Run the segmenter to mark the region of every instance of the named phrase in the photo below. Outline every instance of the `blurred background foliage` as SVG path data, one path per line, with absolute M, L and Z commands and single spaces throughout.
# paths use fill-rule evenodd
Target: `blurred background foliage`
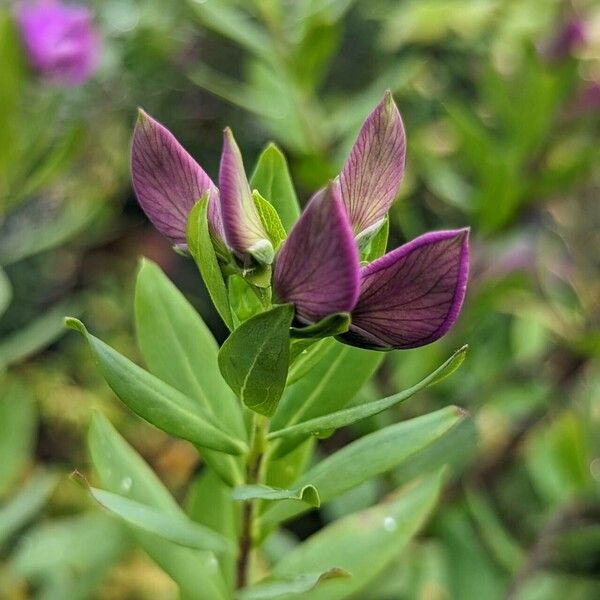
M 93 80 L 78 88 L 50 84 L 28 69 L 12 14 L 14 3 L 0 4 L 0 463 L 0 598 L 175 598 L 173 583 L 133 545 L 126 530 L 95 508 L 66 475 L 75 468 L 86 471 L 84 433 L 94 408 L 105 412 L 180 500 L 186 497 L 189 478 L 202 469 L 193 450 L 133 418 L 113 400 L 80 340 L 62 337 L 62 316 L 84 313 L 92 329 L 118 349 L 137 360 L 132 328 L 132 285 L 138 256 L 154 258 L 194 303 L 218 336 L 224 333 L 191 263 L 175 254 L 141 216 L 128 183 L 128 140 L 138 105 L 166 124 L 214 178 L 217 172 L 222 127 L 231 124 L 250 167 L 263 146 L 273 139 L 288 157 L 301 200 L 337 173 L 364 117 L 387 88 L 392 89 L 408 130 L 408 167 L 400 198 L 391 211 L 391 247 L 430 229 L 472 226 L 473 266 L 467 302 L 457 327 L 441 341 L 419 350 L 391 353 L 357 402 L 410 386 L 465 342 L 472 347 L 463 369 L 405 406 L 372 418 L 365 427 L 370 430 L 453 403 L 467 408 L 474 417 L 404 470 L 351 492 L 297 522 L 286 537 L 272 541 L 271 551 L 279 553 L 332 519 L 372 504 L 390 489 L 422 473 L 422 466 L 449 463 L 448 483 L 434 519 L 364 599 L 591 599 L 600 597 L 600 151 L 600 6 L 590 0 L 183 0 L 99 0 L 90 4 L 103 41 L 102 60 Z M 324 455 L 350 440 L 346 430 L 319 444 Z M 567 36 L 573 23 L 583 24 L 584 36 Z

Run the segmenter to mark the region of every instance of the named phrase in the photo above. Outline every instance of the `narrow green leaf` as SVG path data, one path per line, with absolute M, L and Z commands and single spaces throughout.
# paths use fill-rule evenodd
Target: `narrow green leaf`
M 392 425 L 363 437 L 355 441 L 316 464 L 295 482 L 294 487 L 311 484 L 318 488 L 322 504 L 366 481 L 411 461 L 414 456 L 447 433 L 467 416 L 462 409 L 451 406 L 423 416 Z M 305 511 L 305 507 L 298 502 L 290 500 L 281 502 L 266 510 L 261 519 L 264 526 L 271 527 L 293 516 Z
M 0 422 L 2 426 L 0 437 L 0 499 L 8 493 L 33 460 L 38 417 L 35 403 L 32 395 L 24 385 L 17 381 L 7 379 L 0 383 Z
M 269 416 L 273 414 L 285 387 L 289 362 L 289 330 L 294 312 L 292 305 L 281 305 L 243 322 L 229 337 L 223 345 L 219 354 L 219 366 L 225 379 L 233 390 L 248 407 L 258 413 Z
M 0 318 L 8 307 L 12 298 L 12 287 L 8 278 L 5 273 L 3 269 L 0 268 Z
M 218 553 L 234 553 L 235 545 L 225 537 L 216 532 L 193 521 L 183 515 L 164 512 L 159 509 L 150 507 L 139 502 L 105 490 L 87 486 L 89 493 L 104 508 L 117 516 L 127 523 L 179 545 L 198 550 L 208 550 Z
M 169 514 L 178 515 L 184 514 L 173 498 L 151 469 L 117 432 L 106 418 L 99 413 L 94 413 L 88 435 L 88 445 L 92 462 L 102 484 L 106 489 Z M 226 588 L 213 553 L 205 551 L 191 550 L 138 530 L 134 530 L 136 539 L 153 560 L 179 584 L 183 596 L 187 598 L 195 598 L 200 589 L 207 600 L 224 600 L 228 597 Z
M 307 348 L 301 350 L 293 361 L 288 372 L 288 376 L 287 385 L 290 386 L 310 372 L 313 367 L 322 360 L 325 355 L 330 349 L 335 341 L 327 338 L 318 341 Z
M 296 596 L 307 593 L 316 588 L 323 582 L 335 579 L 349 578 L 352 575 L 342 569 L 333 568 L 323 572 L 305 573 L 289 579 L 279 580 L 268 580 L 251 586 L 238 591 L 235 597 L 238 600 L 266 600 Z
M 191 485 L 185 501 L 185 511 L 191 519 L 219 533 L 237 544 L 241 522 L 241 506 L 231 498 L 231 488 L 223 483 L 211 468 L 205 468 L 194 480 Z M 235 569 L 236 557 L 231 554 L 221 554 L 217 556 L 224 579 L 230 587 L 230 593 L 235 581 Z
M 268 200 L 262 197 L 258 190 L 253 190 L 253 199 L 262 223 L 275 251 L 277 251 L 286 237 L 286 232 L 283 226 L 280 218 L 275 209 Z
M 64 334 L 64 315 L 69 313 L 76 314 L 79 310 L 78 301 L 69 300 L 58 303 L 20 329 L 0 340 L 0 368 L 17 363 L 39 352 Z
M 290 552 L 273 568 L 272 577 L 288 577 L 318 569 L 340 568 L 352 574 L 350 578 L 326 583 L 302 595 L 303 600 L 334 600 L 352 597 L 360 597 L 360 592 L 385 571 L 388 566 L 404 551 L 408 543 L 423 525 L 436 503 L 441 485 L 441 475 L 438 473 L 401 492 L 388 502 L 384 502 L 366 510 L 335 521 L 309 538 Z
M 310 419 L 322 416 L 344 408 L 360 390 L 378 368 L 384 358 L 382 353 L 351 347 L 333 341 L 318 363 L 313 366 L 310 372 L 286 391 L 272 421 L 272 429 L 277 430 Z M 276 456 L 282 456 L 296 447 L 305 437 L 298 436 L 280 441 L 276 451 Z
M 243 501 L 255 499 L 266 500 L 284 500 L 288 499 L 301 501 L 313 507 L 320 507 L 320 498 L 317 489 L 311 484 L 292 490 L 271 487 L 266 485 L 258 484 L 252 485 L 243 485 L 233 489 L 232 496 L 235 501 Z
M 291 338 L 308 339 L 321 338 L 339 335 L 347 331 L 351 322 L 351 318 L 349 313 L 335 313 L 326 317 L 315 323 L 301 327 L 291 327 Z
M 212 423 L 208 412 L 177 390 L 149 373 L 125 357 L 97 338 L 88 333 L 82 322 L 72 318 L 66 318 L 66 325 L 79 332 L 85 337 L 94 356 L 99 364 L 105 380 L 118 397 L 134 412 L 163 431 L 191 442 L 203 448 L 207 448 L 231 454 L 243 454 L 246 449 L 245 443 L 220 430 Z
M 211 238 L 209 230 L 207 213 L 208 205 L 208 194 L 207 192 L 191 210 L 188 219 L 187 241 L 189 249 L 199 269 L 211 299 L 219 314 L 229 329 L 233 329 L 233 322 L 228 300 L 227 290 Z
M 38 472 L 5 504 L 0 507 L 0 548 L 10 536 L 24 525 L 41 510 L 57 484 L 58 477 L 55 473 L 43 472 Z
M 299 205 L 285 157 L 276 145 L 271 143 L 262 151 L 250 180 L 251 187 L 258 190 L 275 208 L 286 231 L 289 231 L 298 218 L 300 213 Z
M 383 256 L 386 252 L 389 234 L 389 217 L 386 215 L 384 219 L 384 223 L 375 235 L 370 242 L 366 255 L 367 262 L 371 262 Z
M 136 283 L 135 310 L 137 339 L 143 357 L 150 372 L 188 397 L 195 400 L 210 413 L 214 421 L 223 429 L 244 440 L 246 436 L 240 405 L 220 374 L 217 361 L 218 346 L 211 333 L 198 314 L 181 293 L 169 280 L 155 263 L 144 259 L 140 266 Z M 232 457 L 217 452 L 205 451 L 204 458 L 229 485 L 239 485 L 243 480 L 241 464 Z
M 366 418 L 373 416 L 406 400 L 425 388 L 434 385 L 455 371 L 463 362 L 468 346 L 463 346 L 433 372 L 418 383 L 408 389 L 383 399 L 332 413 L 279 430 L 271 431 L 268 435 L 268 439 L 274 439 L 308 434 L 317 435 L 324 431 L 329 431 L 350 425 Z

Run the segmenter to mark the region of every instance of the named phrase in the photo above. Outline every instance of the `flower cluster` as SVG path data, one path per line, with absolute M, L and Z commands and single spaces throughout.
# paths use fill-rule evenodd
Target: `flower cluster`
M 29 61 L 34 69 L 53 82 L 73 86 L 80 85 L 90 78 L 96 68 L 100 52 L 100 38 L 93 24 L 91 13 L 86 7 L 64 4 L 55 0 L 25 0 L 17 6 L 17 18 L 22 39 Z
M 351 321 L 348 331 L 340 336 L 341 341 L 356 346 L 382 350 L 417 347 L 435 341 L 447 332 L 457 319 L 465 296 L 469 266 L 468 229 L 429 232 L 368 263 L 364 251 L 384 225 L 387 213 L 397 195 L 404 171 L 406 146 L 404 125 L 389 91 L 366 120 L 339 176 L 314 195 L 280 247 L 275 247 L 267 232 L 254 202 L 239 149 L 230 130 L 225 130 L 218 185 L 218 189 L 205 172 L 183 148 L 166 128 L 141 111 L 136 127 L 132 147 L 132 175 L 134 188 L 141 207 L 157 229 L 179 247 L 185 247 L 187 218 L 192 207 L 205 193 L 209 193 L 208 221 L 211 235 L 218 246 L 227 248 L 236 264 L 248 269 L 252 264 L 273 265 L 272 288 L 277 302 L 294 304 L 297 322 L 310 325 L 337 313 L 350 313 Z

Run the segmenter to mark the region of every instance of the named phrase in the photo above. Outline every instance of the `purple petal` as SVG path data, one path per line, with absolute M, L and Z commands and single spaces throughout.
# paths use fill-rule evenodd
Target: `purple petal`
M 382 100 L 366 119 L 355 143 L 339 177 L 342 197 L 350 218 L 354 232 L 357 234 L 377 224 L 387 213 L 397 194 L 404 172 L 406 145 L 404 128 L 401 117 L 389 90 Z
M 156 229 L 177 245 L 185 245 L 188 215 L 195 203 L 199 201 L 205 192 L 210 192 L 209 207 L 209 224 L 212 235 L 221 240 L 224 238 L 219 210 L 218 191 L 209 177 L 166 128 L 148 115 L 140 110 L 133 138 L 131 157 L 131 166 L 133 186 L 140 205 Z
M 93 24 L 91 13 L 87 8 L 64 4 L 51 0 L 39 0 L 35 2 L 24 2 L 17 7 L 17 18 L 26 52 L 31 66 L 47 78 L 60 84 L 76 86 L 85 82 L 94 72 L 98 63 L 101 47 L 100 38 Z
M 274 276 L 274 290 L 281 301 L 295 304 L 298 318 L 305 322 L 315 322 L 328 315 L 340 312 L 350 312 L 356 304 L 359 290 L 359 262 L 358 253 L 349 221 L 341 199 L 338 184 L 333 182 L 325 189 L 315 194 L 292 229 L 277 258 Z
M 357 346 L 381 349 L 404 349 L 422 346 L 437 340 L 451 328 L 458 316 L 465 296 L 469 267 L 468 229 L 427 233 L 398 248 L 362 269 L 360 296 L 352 315 L 352 324 L 348 333 L 342 336 L 344 341 Z
M 226 240 L 229 246 L 242 258 L 248 254 L 268 244 L 271 248 L 270 252 L 272 261 L 272 248 L 254 203 L 244 167 L 240 151 L 230 129 L 226 128 L 224 132 L 224 137 L 219 176 L 219 183 L 221 195 L 221 212 Z

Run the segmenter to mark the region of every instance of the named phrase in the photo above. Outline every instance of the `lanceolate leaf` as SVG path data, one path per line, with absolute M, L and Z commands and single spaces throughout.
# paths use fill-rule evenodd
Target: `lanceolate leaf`
M 241 324 L 230 336 L 223 345 L 219 354 L 219 366 L 226 381 L 247 407 L 263 415 L 271 416 L 274 412 L 285 387 L 289 362 L 289 330 L 294 311 L 292 305 L 281 305 L 255 316 Z
M 354 423 L 377 414 L 408 399 L 423 389 L 435 384 L 451 374 L 462 364 L 468 347 L 464 346 L 433 372 L 418 383 L 410 388 L 386 398 L 329 414 L 293 425 L 283 429 L 270 432 L 267 438 L 272 439 L 310 434 L 316 435 L 324 431 L 334 430 Z
M 272 577 L 289 577 L 316 569 L 341 568 L 351 574 L 350 578 L 327 582 L 302 595 L 303 600 L 331 600 L 360 597 L 360 592 L 382 573 L 405 548 L 411 539 L 423 525 L 437 501 L 441 484 L 441 477 L 438 473 L 403 491 L 390 500 L 363 511 L 338 520 L 316 533 L 286 555 L 273 569 Z
M 183 512 L 152 470 L 115 430 L 107 419 L 97 412 L 92 419 L 88 435 L 88 445 L 92 461 L 101 483 L 108 490 L 172 515 L 183 516 Z M 207 600 L 226 600 L 227 596 L 226 588 L 213 553 L 189 549 L 136 529 L 134 533 L 141 546 L 150 556 L 180 587 L 182 595 L 187 598 L 196 598 L 200 589 Z
M 280 218 L 275 209 L 256 189 L 252 194 L 255 205 L 262 223 L 275 250 L 278 249 L 286 238 L 286 232 L 281 222 Z
M 352 575 L 341 569 L 333 568 L 323 572 L 306 573 L 287 579 L 264 581 L 238 591 L 236 595 L 236 600 L 261 600 L 278 599 L 304 595 L 314 589 L 321 584 L 332 579 L 346 579 Z
M 321 338 L 338 335 L 347 331 L 351 323 L 350 313 L 335 313 L 326 317 L 315 323 L 309 325 L 298 327 L 291 328 L 291 336 L 294 338 L 304 339 Z
M 102 506 L 129 524 L 179 545 L 198 550 L 208 550 L 219 553 L 232 553 L 236 547 L 230 540 L 206 527 L 192 521 L 183 515 L 177 515 L 147 506 L 139 502 L 105 490 L 89 487 L 89 491 L 93 498 Z
M 285 157 L 275 144 L 269 144 L 262 153 L 259 158 L 250 182 L 251 187 L 256 190 L 274 206 L 286 231 L 289 231 L 300 215 L 299 205 L 290 175 Z
M 199 269 L 211 299 L 219 314 L 230 330 L 234 327 L 229 304 L 227 290 L 210 235 L 208 224 L 208 195 L 204 195 L 191 211 L 188 219 L 187 240 L 189 249 Z
M 70 318 L 66 322 L 68 326 L 80 332 L 86 339 L 95 358 L 99 364 L 105 379 L 118 397 L 134 412 L 152 424 L 170 434 L 187 440 L 203 448 L 207 448 L 231 454 L 242 454 L 246 448 L 244 442 L 224 432 L 212 424 L 208 412 L 178 391 L 138 366 L 95 337 L 88 333 L 84 325 L 78 320 Z
M 139 346 L 148 368 L 152 373 L 208 410 L 220 427 L 241 439 L 246 437 L 240 405 L 220 374 L 217 362 L 218 346 L 211 333 L 198 314 L 174 285 L 170 282 L 157 265 L 144 259 L 138 273 L 135 302 L 136 329 Z M 204 457 L 226 482 L 236 486 L 242 482 L 241 465 L 233 458 L 224 454 L 205 451 Z
M 287 390 L 272 421 L 272 429 L 279 429 L 344 408 L 352 399 L 377 369 L 383 360 L 383 354 L 381 353 L 344 346 L 336 341 L 332 341 L 328 351 L 312 369 L 301 379 Z M 298 436 L 281 441 L 276 454 L 281 456 L 295 448 L 305 437 Z
M 361 438 L 321 461 L 299 478 L 294 487 L 311 484 L 318 488 L 322 504 L 342 493 L 355 487 L 368 480 L 410 461 L 412 457 L 440 438 L 466 417 L 466 413 L 457 407 L 448 407 L 430 414 L 392 425 Z M 292 500 L 279 503 L 266 511 L 262 517 L 263 525 L 270 527 L 295 515 L 304 511 L 306 507 Z
M 317 490 L 313 485 L 308 485 L 292 490 L 277 488 L 259 484 L 252 485 L 243 485 L 234 489 L 232 495 L 233 499 L 239 501 L 243 501 L 255 499 L 268 500 L 284 500 L 289 499 L 301 501 L 311 506 L 316 507 L 320 507 L 320 498 Z

